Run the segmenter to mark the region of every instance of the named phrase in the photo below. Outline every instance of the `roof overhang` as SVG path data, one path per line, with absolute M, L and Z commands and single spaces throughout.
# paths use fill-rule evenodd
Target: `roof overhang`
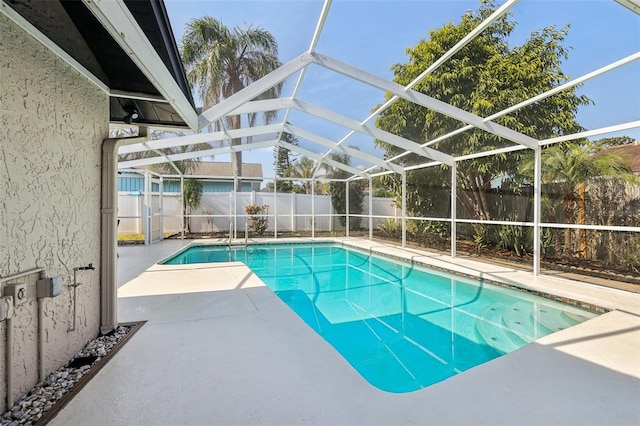
M 166 127 L 196 130 L 199 126 L 193 100 L 163 2 L 158 0 L 140 1 L 127 0 L 93 1 L 52 0 L 38 3 L 36 8 L 27 0 L 0 0 L 0 11 L 7 16 L 108 94 L 110 98 L 110 123 L 124 124 L 127 116 L 134 108 L 138 113 L 138 118 L 133 120 L 133 124 L 152 127 Z

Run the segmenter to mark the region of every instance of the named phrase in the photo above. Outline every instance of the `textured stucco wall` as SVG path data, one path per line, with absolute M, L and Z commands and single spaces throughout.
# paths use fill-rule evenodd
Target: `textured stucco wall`
M 108 98 L 106 94 L 1 14 L 0 17 L 0 278 L 38 267 L 44 268 L 43 276 L 63 275 L 64 292 L 56 298 L 44 300 L 44 365 L 47 374 L 67 362 L 89 340 L 95 337 L 99 332 L 100 202 L 100 181 L 101 141 L 108 136 Z M 21 280 L 28 284 L 28 303 L 17 307 L 13 322 L 14 333 L 13 394 L 16 400 L 37 383 L 37 304 L 35 296 L 36 274 Z M 72 292 L 73 268 L 93 261 L 96 271 L 80 271 L 78 275 L 77 316 L 77 332 L 67 332 L 72 322 Z M 6 322 L 1 322 L 0 330 L 0 413 L 6 409 L 5 350 Z

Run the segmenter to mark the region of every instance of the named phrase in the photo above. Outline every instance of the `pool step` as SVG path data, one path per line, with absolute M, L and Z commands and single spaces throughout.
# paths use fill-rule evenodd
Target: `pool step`
M 591 318 L 588 312 L 583 313 L 578 311 L 561 310 L 541 303 L 535 310 L 530 302 L 519 302 L 506 307 L 491 306 L 484 309 L 481 314 L 484 319 L 477 323 L 476 329 L 481 338 L 490 346 L 497 350 L 507 353 L 512 351 L 543 336 L 562 330 Z
M 559 331 L 576 324 L 579 322 L 569 317 L 564 311 L 546 306 L 542 306 L 534 312 L 534 316 L 537 322 L 547 328 L 553 333 Z
M 563 311 L 563 314 L 573 323 L 570 325 L 574 325 L 580 323 L 597 316 L 597 314 L 593 312 L 576 310 L 575 312 L 569 311 Z
M 516 303 L 505 309 L 502 317 L 504 325 L 522 341 L 529 343 L 533 341 L 537 338 L 534 329 L 534 320 L 530 303 Z
M 519 334 L 513 332 L 503 320 L 504 308 L 490 306 L 484 309 L 481 314 L 482 320 L 478 320 L 476 326 L 476 330 L 487 345 L 503 353 L 508 353 L 528 343 L 517 335 Z M 522 321 L 523 319 L 516 320 L 514 315 L 509 322 Z

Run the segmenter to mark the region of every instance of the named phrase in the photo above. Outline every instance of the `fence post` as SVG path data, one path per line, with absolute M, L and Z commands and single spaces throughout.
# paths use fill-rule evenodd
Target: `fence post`
M 297 202 L 296 197 L 296 193 L 294 192 L 295 193 L 290 193 L 291 199 L 291 226 L 292 232 L 297 232 L 297 225 L 296 212 Z

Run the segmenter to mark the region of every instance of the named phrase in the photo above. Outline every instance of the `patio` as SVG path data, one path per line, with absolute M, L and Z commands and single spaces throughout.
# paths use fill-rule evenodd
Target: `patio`
M 420 67 L 401 85 L 386 71 L 394 61 L 356 50 L 386 67 L 381 71 L 355 60 L 343 41 L 359 41 L 341 30 L 340 3 L 329 16 L 332 1 L 304 2 L 317 8 L 315 32 L 294 38 L 302 43 L 281 58 L 283 65 L 212 106 L 195 101 L 164 1 L 56 1 L 0 0 L 0 31 L 11 43 L 0 43 L 4 121 L 0 154 L 0 193 L 4 194 L 0 216 L 0 315 L 0 413 L 11 409 L 23 395 L 74 356 L 88 341 L 126 321 L 149 321 L 51 424 L 417 424 L 547 423 L 640 424 L 640 343 L 640 295 L 541 275 L 545 230 L 556 235 L 554 249 L 611 254 L 616 247 L 624 250 L 609 264 L 637 264 L 639 225 L 626 223 L 638 207 L 599 209 L 604 212 L 620 212 L 620 223 L 580 217 L 561 219 L 543 212 L 545 166 L 543 153 L 557 144 L 636 131 L 640 126 L 636 105 L 621 109 L 621 113 L 575 127 L 572 113 L 568 128 L 541 132 L 509 124 L 514 114 L 572 92 L 598 76 L 606 100 L 619 105 L 638 86 L 623 83 L 620 72 L 635 76 L 640 57 L 637 45 L 594 55 L 594 43 L 585 43 L 584 57 L 598 59 L 572 69 L 550 85 L 542 84 L 488 110 L 446 103 L 421 85 L 424 79 L 465 51 L 466 47 L 512 11 L 528 17 L 534 8 L 507 0 L 489 14 L 455 12 L 455 19 L 475 21 L 431 63 Z M 188 242 L 169 241 L 150 246 L 118 247 L 118 171 L 164 163 L 172 164 L 183 194 L 185 175 L 175 162 L 210 157 L 239 158 L 240 153 L 294 147 L 285 134 L 302 139 L 293 152 L 325 165 L 307 179 L 309 211 L 289 210 L 292 232 L 304 225 L 315 238 L 322 212 L 316 204 L 315 183 L 340 183 L 333 192 L 345 194 L 344 210 L 327 213 L 344 218 L 339 241 L 413 258 L 444 267 L 606 307 L 613 311 L 428 388 L 408 394 L 388 394 L 368 385 L 330 345 L 316 335 L 243 265 L 160 268 L 155 262 Z M 533 163 L 521 216 L 468 214 L 457 202 L 465 193 L 462 171 L 470 161 L 514 156 L 512 163 L 526 153 Z M 458 235 L 470 236 L 473 225 L 527 232 L 530 272 L 483 264 L 456 255 Z M 398 245 L 406 246 L 413 226 L 438 224 L 438 237 L 449 242 L 447 254 L 405 250 L 371 241 L 379 223 L 374 223 L 372 198 L 378 178 L 393 177 L 400 211 L 383 215 Z M 418 136 L 374 124 L 394 102 L 448 117 L 452 124 Z M 640 10 L 634 2 L 619 0 L 597 13 L 575 15 L 597 17 L 600 32 L 622 29 L 616 41 L 631 40 Z M 442 211 L 412 212 L 410 194 L 417 174 L 437 169 Z M 220 230 L 239 233 L 244 216 L 236 189 L 229 199 L 229 211 L 187 215 L 183 198 L 173 220 L 221 217 Z M 162 209 L 163 176 L 148 177 L 144 197 L 144 227 L 150 244 Z M 286 210 L 278 204 L 278 190 L 299 179 L 273 175 L 269 201 L 273 235 L 290 230 L 277 220 Z M 227 128 L 232 116 L 280 111 L 277 121 L 263 126 Z M 457 141 L 467 131 L 500 142 L 480 145 L 469 151 L 456 149 Z M 326 79 L 360 87 L 374 96 L 367 102 L 354 90 L 326 90 Z M 368 209 L 359 213 L 347 199 L 368 187 Z M 425 11 L 411 15 L 444 19 L 423 28 L 435 28 L 449 21 L 427 2 Z M 621 242 L 611 239 L 594 248 L 585 237 L 595 233 L 614 233 Z M 260 99 L 260 95 L 286 82 L 287 90 L 276 99 Z M 177 155 L 166 152 L 202 142 L 210 147 Z M 356 232 L 369 232 L 369 241 L 348 238 L 352 223 Z M 175 132 L 176 138 L 153 139 L 157 128 Z M 349 107 L 340 99 L 345 95 L 364 102 L 357 108 Z M 389 2 L 404 23 L 406 12 Z M 340 36 L 339 43 L 325 43 L 333 32 Z M 369 24 L 364 35 L 383 34 Z M 336 94 L 334 99 L 315 97 L 316 93 Z M 543 25 L 561 25 L 561 21 L 545 19 Z M 596 114 L 612 110 L 602 102 Z M 225 131 L 199 132 L 219 125 Z M 371 107 L 388 99 L 374 114 Z M 506 214 L 516 210 L 500 203 Z M 389 153 L 375 142 L 388 143 Z M 379 13 L 387 28 L 388 15 Z M 597 35 L 589 24 L 587 35 Z
M 121 321 L 145 320 L 149 321 L 50 424 L 54 425 L 151 424 L 456 424 L 637 424 L 640 419 L 640 366 L 637 361 L 640 347 L 640 295 L 552 278 L 425 252 L 411 251 L 409 255 L 434 264 L 471 270 L 493 279 L 516 281 L 525 287 L 543 289 L 555 294 L 578 295 L 584 300 L 619 309 L 569 329 L 550 335 L 507 355 L 425 389 L 406 394 L 390 394 L 372 387 L 332 348 L 276 297 L 249 269 L 239 264 L 229 267 L 195 265 L 162 272 L 153 264 L 189 241 L 165 241 L 157 245 L 119 247 L 119 297 L 118 316 Z M 348 243 L 403 255 L 401 250 L 363 240 L 348 239 Z

